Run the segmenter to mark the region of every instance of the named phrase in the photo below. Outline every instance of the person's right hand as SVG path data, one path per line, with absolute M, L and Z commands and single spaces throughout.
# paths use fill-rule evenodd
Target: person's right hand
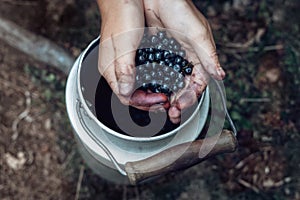
M 136 50 L 139 45 L 144 32 L 144 20 L 145 22 L 144 14 L 143 1 L 139 0 L 129 0 L 125 1 L 115 0 L 97 0 L 101 15 L 101 36 L 99 48 L 99 56 L 98 67 L 101 74 L 106 79 L 112 90 L 124 105 L 130 105 L 143 110 L 158 109 L 163 107 L 168 108 L 169 106 L 168 98 L 164 94 L 158 93 L 148 93 L 134 88 L 136 71 L 135 70 L 135 58 Z

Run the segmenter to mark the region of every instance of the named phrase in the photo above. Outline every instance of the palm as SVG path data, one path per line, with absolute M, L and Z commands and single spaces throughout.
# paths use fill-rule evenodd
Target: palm
M 203 15 L 196 9 L 191 1 L 180 1 L 168 0 L 160 1 L 144 0 L 145 14 L 146 22 L 148 26 L 160 27 L 172 30 L 171 34 L 179 41 L 187 53 L 187 59 L 195 65 L 191 76 L 186 78 L 186 87 L 175 95 L 172 96 L 171 103 L 171 107 L 169 110 L 170 119 L 175 123 L 179 123 L 181 111 L 195 103 L 205 88 L 207 84 L 210 75 L 216 79 L 220 79 L 224 78 L 225 74 L 220 65 L 217 58 L 215 46 L 211 30 L 207 21 Z

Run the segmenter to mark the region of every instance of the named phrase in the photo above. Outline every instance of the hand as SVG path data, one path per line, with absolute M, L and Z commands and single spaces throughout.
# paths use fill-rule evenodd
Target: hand
M 190 77 L 186 77 L 186 87 L 171 97 L 171 106 L 168 112 L 170 118 L 173 123 L 179 123 L 182 110 L 187 108 L 194 104 L 205 89 L 211 75 L 215 79 L 220 80 L 225 77 L 225 73 L 220 66 L 216 52 L 216 49 L 211 30 L 209 24 L 205 18 L 189 0 L 159 0 L 155 1 L 151 0 L 144 0 L 144 5 L 146 22 L 148 26 L 165 28 L 174 30 L 176 32 L 181 33 L 184 37 L 183 37 L 178 34 L 171 35 L 176 38 L 181 45 L 186 51 L 187 59 L 193 63 L 194 65 L 193 71 Z
M 135 75 L 135 53 L 138 46 L 143 35 L 144 29 L 144 13 L 143 2 L 139 0 L 119 1 L 121 0 L 98 0 L 98 4 L 100 9 L 102 22 L 101 25 L 101 38 L 99 48 L 99 60 L 98 67 L 100 72 L 107 81 L 113 91 L 118 97 L 123 104 L 133 106 L 143 110 L 152 110 L 156 108 L 169 107 L 168 99 L 165 95 L 161 94 L 148 93 L 141 91 L 134 91 Z

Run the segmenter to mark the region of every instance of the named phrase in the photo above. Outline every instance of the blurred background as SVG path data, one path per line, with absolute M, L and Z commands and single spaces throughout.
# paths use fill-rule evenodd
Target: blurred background
M 106 199 L 114 200 L 157 199 L 183 200 L 188 199 L 234 199 L 274 199 L 279 200 L 283 199 L 294 200 L 300 199 L 300 122 L 299 118 L 300 108 L 300 39 L 299 29 L 300 15 L 300 2 L 296 0 L 234 0 L 194 1 L 195 5 L 208 19 L 213 30 L 220 61 L 227 73 L 224 83 L 226 88 L 228 108 L 238 129 L 239 148 L 235 153 L 222 155 L 216 157 L 182 172 L 173 173 L 151 183 L 135 187 L 112 184 L 96 176 L 86 165 L 78 153 L 66 112 L 65 106 L 64 91 L 67 77 L 63 64 L 56 64 L 57 57 L 50 57 L 49 50 L 53 49 L 60 55 L 64 55 L 67 62 L 71 63 L 89 43 L 98 35 L 101 19 L 95 0 L 0 0 L 0 186 L 0 199 L 6 200 L 15 199 Z M 46 53 L 39 54 L 38 48 L 45 47 Z M 34 42 L 36 48 L 30 48 L 30 42 Z

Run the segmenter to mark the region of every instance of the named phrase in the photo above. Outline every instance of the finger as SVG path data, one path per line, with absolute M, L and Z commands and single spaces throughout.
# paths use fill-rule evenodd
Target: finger
M 201 39 L 201 36 L 200 36 L 194 40 L 198 40 L 193 43 L 193 46 L 199 58 L 201 64 L 210 75 L 214 78 L 218 80 L 222 80 L 225 76 L 225 73 L 223 69 L 221 68 L 216 51 L 213 47 L 212 45 L 212 41 L 207 39 Z
M 155 104 L 164 104 L 168 102 L 168 97 L 165 95 L 161 93 L 148 93 L 144 91 L 140 90 L 136 90 L 133 94 L 130 99 L 130 103 L 131 105 L 140 106 L 144 106 L 149 107 Z
M 137 49 L 143 34 L 143 29 L 136 29 L 122 34 L 117 37 L 113 37 L 112 40 L 114 50 L 115 58 L 114 62 L 115 72 L 116 78 L 118 83 L 119 95 L 126 96 L 130 96 L 133 91 L 134 84 L 135 80 L 135 53 Z
M 181 115 L 181 111 L 175 106 L 171 106 L 168 112 L 169 117 L 171 122 L 175 124 L 178 124 L 179 123 L 181 119 L 180 120 Z
M 164 27 L 157 11 L 158 11 L 157 6 L 157 2 L 152 0 L 144 0 L 144 4 L 145 8 L 144 7 L 145 13 L 146 23 L 148 27 Z
M 198 97 L 202 94 L 206 87 L 209 81 L 210 77 L 206 70 L 205 71 L 203 67 L 200 63 L 196 65 L 195 65 L 191 76 L 189 84 L 189 88 L 194 91 L 198 99 Z
M 200 60 L 202 65 L 208 73 L 216 79 L 219 80 L 223 79 L 225 75 L 224 71 L 221 67 L 216 53 L 216 49 L 211 30 L 209 25 L 207 21 L 204 16 L 200 13 L 191 1 L 176 1 L 176 7 L 170 9 L 168 5 L 162 4 L 159 9 L 159 13 L 165 13 L 159 16 L 166 28 L 172 28 L 180 32 L 188 38 L 189 42 L 192 46 Z M 174 13 L 181 13 L 177 17 Z M 190 23 L 185 23 L 188 21 Z
M 134 107 L 141 110 L 155 112 L 159 111 L 160 112 L 164 112 L 170 108 L 170 104 L 171 103 L 167 102 L 163 104 L 155 104 L 151 106 L 143 106 L 131 105 Z

